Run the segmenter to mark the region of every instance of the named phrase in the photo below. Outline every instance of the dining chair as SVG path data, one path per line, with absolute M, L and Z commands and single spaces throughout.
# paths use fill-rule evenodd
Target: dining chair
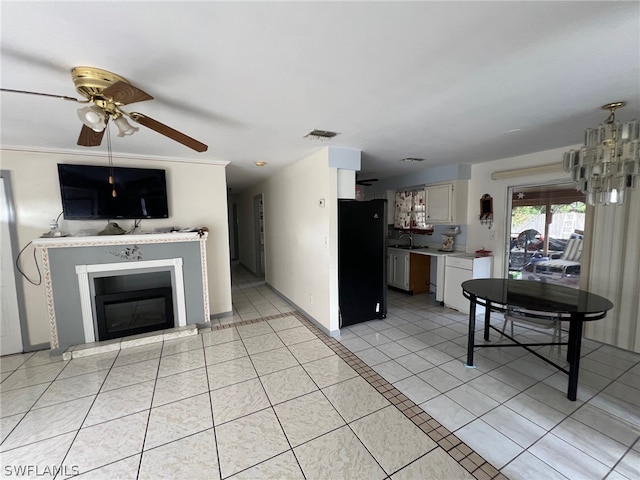
M 558 343 L 562 341 L 562 320 L 568 317 L 561 314 L 551 314 L 548 312 L 544 312 L 511 307 L 508 307 L 504 314 L 504 321 L 502 329 L 503 335 L 509 322 L 510 324 L 510 332 L 512 339 L 514 336 L 514 324 L 539 331 L 542 330 L 552 330 L 552 336 L 551 343 Z M 557 345 L 558 354 L 561 350 L 561 345 Z M 552 352 L 552 347 L 549 350 L 549 357 Z

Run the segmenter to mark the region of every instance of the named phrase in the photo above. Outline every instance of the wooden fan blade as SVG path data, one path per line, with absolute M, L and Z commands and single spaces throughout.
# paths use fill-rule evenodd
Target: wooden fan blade
M 134 112 L 129 114 L 131 119 L 157 132 L 182 144 L 198 152 L 202 152 L 207 151 L 208 146 L 174 129 L 140 113 Z
M 37 92 L 28 91 L 11 89 L 1 88 L 0 87 L 0 91 L 13 93 L 17 93 L 33 95 L 44 96 L 62 99 L 65 100 L 72 101 L 80 103 L 89 103 L 86 101 L 81 101 L 73 97 L 64 96 L 60 95 Z
M 100 145 L 106 129 L 99 132 L 97 132 L 83 124 L 77 143 L 77 145 L 89 147 L 98 146 Z
M 153 97 L 140 89 L 126 82 L 119 81 L 106 88 L 101 93 L 101 95 L 123 105 L 143 101 L 152 100 Z

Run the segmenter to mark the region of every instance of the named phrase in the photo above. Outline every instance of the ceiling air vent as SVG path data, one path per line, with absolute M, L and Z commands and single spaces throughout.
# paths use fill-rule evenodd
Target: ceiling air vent
M 311 138 L 321 140 L 327 140 L 332 138 L 339 134 L 338 133 L 330 131 L 317 129 L 315 129 L 310 132 L 303 137 L 306 138 Z
M 406 157 L 402 159 L 399 161 L 406 162 L 421 162 L 425 160 L 424 158 L 410 157 Z

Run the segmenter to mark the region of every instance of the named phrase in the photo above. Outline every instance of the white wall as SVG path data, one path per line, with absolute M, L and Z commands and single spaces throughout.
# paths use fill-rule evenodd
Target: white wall
M 153 159 L 125 159 L 114 157 L 115 166 L 166 169 L 170 219 L 142 220 L 142 231 L 151 231 L 156 228 L 174 226 L 180 227 L 199 226 L 208 226 L 207 257 L 210 310 L 212 315 L 231 311 L 231 294 L 226 177 L 224 164 L 212 165 Z M 57 163 L 106 164 L 106 158 L 89 155 L 14 151 L 2 150 L 1 169 L 10 171 L 15 205 L 18 241 L 21 247 L 48 230 L 50 221 L 58 216 L 62 210 L 57 170 Z M 26 320 L 30 346 L 50 342 L 44 286 L 34 286 L 22 279 L 25 294 Z M 66 221 L 61 218 L 61 230 L 73 234 L 84 229 L 101 230 L 106 225 L 106 221 Z M 32 250 L 30 246 L 21 257 L 21 264 L 32 279 L 38 276 L 33 263 Z M 125 220 L 117 222 L 125 229 L 132 228 L 133 220 Z
M 338 326 L 337 239 L 337 168 L 329 167 L 331 156 L 337 149 L 325 148 L 279 171 L 272 177 L 258 186 L 243 192 L 239 205 L 241 210 L 240 235 L 240 261 L 250 269 L 255 264 L 253 222 L 253 197 L 262 192 L 264 196 L 265 239 L 266 270 L 265 275 L 266 282 L 302 309 L 328 331 L 336 331 Z M 319 205 L 320 199 L 324 199 L 324 208 Z

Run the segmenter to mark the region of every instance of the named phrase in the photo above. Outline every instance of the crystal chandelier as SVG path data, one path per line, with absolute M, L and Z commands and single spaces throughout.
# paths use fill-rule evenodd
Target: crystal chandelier
M 588 204 L 592 205 L 599 204 L 623 204 L 626 189 L 635 188 L 637 177 L 640 173 L 640 123 L 636 120 L 623 123 L 615 121 L 615 110 L 624 106 L 626 102 L 615 102 L 603 106 L 602 109 L 609 110 L 610 114 L 606 121 L 597 128 L 590 128 L 585 131 L 585 145 L 578 150 L 571 150 L 563 154 L 563 164 L 564 170 L 572 174 L 572 181 L 576 184 L 576 188 L 586 194 Z

